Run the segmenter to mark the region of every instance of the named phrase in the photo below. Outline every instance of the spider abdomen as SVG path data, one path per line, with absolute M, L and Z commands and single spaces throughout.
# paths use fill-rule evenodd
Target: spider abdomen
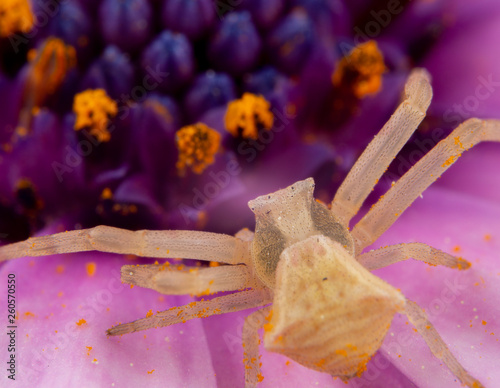
M 324 236 L 319 235 L 311 237 L 284 250 L 277 268 L 273 310 L 264 338 L 266 348 L 271 351 L 281 353 L 308 367 L 345 378 L 360 374 L 364 369 L 366 363 L 381 345 L 395 313 L 404 309 L 405 299 L 398 291 L 365 269 L 338 243 Z

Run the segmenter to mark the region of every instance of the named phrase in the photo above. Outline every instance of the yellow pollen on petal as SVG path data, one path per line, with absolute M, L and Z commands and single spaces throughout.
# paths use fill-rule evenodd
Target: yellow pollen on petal
M 104 89 L 89 89 L 75 95 L 73 105 L 73 111 L 76 115 L 76 120 L 74 126 L 75 130 L 89 129 L 91 134 L 95 136 L 99 141 L 104 142 L 109 141 L 111 137 L 107 127 L 110 119 L 116 115 L 118 111 L 117 103 L 109 97 Z
M 30 31 L 33 27 L 34 19 L 29 0 L 2 0 L 0 3 L 0 37 L 7 37 L 16 32 L 21 32 L 25 33 Z
M 201 174 L 208 166 L 214 163 L 215 155 L 219 151 L 221 140 L 221 135 L 215 130 L 202 123 L 196 123 L 196 124 L 183 127 L 176 132 L 176 142 L 179 153 L 176 165 L 179 175 L 184 176 L 188 168 L 197 174 Z
M 86 271 L 89 277 L 90 276 L 94 276 L 96 269 L 96 263 L 94 262 L 89 262 L 87 263 L 86 264 Z
M 383 55 L 379 49 L 376 41 L 369 41 L 358 45 L 352 49 L 349 53 L 338 62 L 336 69 L 332 76 L 332 83 L 337 87 L 344 85 L 349 86 L 353 94 L 358 98 L 363 98 L 368 95 L 375 94 L 380 90 L 382 82 L 382 75 L 386 70 Z
M 229 102 L 225 117 L 225 122 L 226 130 L 235 137 L 240 135 L 245 138 L 257 139 L 259 129 L 264 127 L 267 131 L 272 128 L 274 120 L 273 114 L 270 109 L 271 105 L 263 96 L 249 93 L 244 93 L 242 98 Z
M 76 322 L 76 325 L 80 326 L 87 323 L 85 319 L 81 318 L 83 319 L 80 319 L 80 320 Z

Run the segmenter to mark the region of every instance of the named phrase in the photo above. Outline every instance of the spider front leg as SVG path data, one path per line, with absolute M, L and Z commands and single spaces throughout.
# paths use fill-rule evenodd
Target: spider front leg
M 207 232 L 170 230 L 162 231 L 145 230 L 133 231 L 106 226 L 98 226 L 93 228 L 65 232 L 47 236 L 33 237 L 24 241 L 0 247 L 0 262 L 14 258 L 30 256 L 43 256 L 56 254 L 89 251 L 98 251 L 123 254 L 133 254 L 139 256 L 158 258 L 182 258 L 221 262 L 230 264 L 251 263 L 249 242 L 227 235 Z
M 367 246 L 371 244 L 383 234 L 411 204 L 425 189 L 442 175 L 461 155 L 465 151 L 483 141 L 493 141 L 500 142 L 500 120 L 481 120 L 474 118 L 466 121 L 454 130 L 448 137 L 441 141 L 406 173 L 396 183 L 370 210 L 355 226 L 352 232 L 356 245 L 356 251 L 360 252 Z
M 115 326 L 107 330 L 107 334 L 113 336 L 125 334 L 148 329 L 169 326 L 196 318 L 204 318 L 209 316 L 223 314 L 261 306 L 272 302 L 272 298 L 268 289 L 251 289 L 253 290 L 244 291 L 218 297 L 205 301 L 193 302 L 185 306 L 175 307 L 132 322 Z
M 344 225 L 348 226 L 350 220 L 359 210 L 363 203 L 390 163 L 408 140 L 423 119 L 432 98 L 432 89 L 430 83 L 430 75 L 423 69 L 414 69 L 411 74 L 405 86 L 405 99 L 398 107 L 389 120 L 366 148 L 354 165 L 338 190 L 331 204 L 332 212 L 338 217 Z
M 424 311 L 414 302 L 406 300 L 405 313 L 410 321 L 425 341 L 433 354 L 439 359 L 441 359 L 454 375 L 459 379 L 462 384 L 472 388 L 484 388 L 482 384 L 468 373 L 457 360 L 450 351 L 439 334 L 428 319 Z
M 217 292 L 228 291 L 232 291 L 258 287 L 260 283 L 252 274 L 249 268 L 245 265 L 226 265 L 208 268 L 192 267 L 170 265 L 167 263 L 162 265 L 157 264 L 147 265 L 126 265 L 121 268 L 121 278 L 122 282 L 146 288 L 153 289 L 161 293 L 169 295 L 181 295 L 185 294 L 200 295 L 204 295 Z
M 407 243 L 388 246 L 367 252 L 356 257 L 357 261 L 370 271 L 385 267 L 400 261 L 406 260 L 410 258 L 433 265 L 442 265 L 450 268 L 467 269 L 470 267 L 470 263 L 464 259 L 455 257 L 442 251 L 422 243 Z
M 248 288 L 262 287 L 263 285 L 254 274 L 248 265 L 226 265 L 208 268 L 192 267 L 181 265 L 171 265 L 169 262 L 164 264 L 136 265 L 130 265 L 122 266 L 121 271 L 121 278 L 122 282 L 146 288 L 153 289 L 163 294 L 178 295 L 188 294 L 197 295 L 228 291 L 242 290 Z M 241 240 L 243 244 L 251 242 L 255 234 L 246 228 L 244 228 L 235 235 L 236 239 Z M 250 264 L 248 260 L 246 264 Z

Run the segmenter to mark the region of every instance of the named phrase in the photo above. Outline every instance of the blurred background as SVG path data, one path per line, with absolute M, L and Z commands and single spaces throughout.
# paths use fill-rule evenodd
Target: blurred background
M 395 180 L 459 123 L 471 116 L 498 117 L 500 74 L 496 65 L 499 5 L 494 1 L 407 1 L 273 0 L 269 1 L 217 0 L 37 1 L 9 0 L 0 4 L 0 238 L 6 242 L 22 240 L 49 225 L 65 230 L 105 224 L 132 229 L 201 229 L 230 233 L 253 224 L 253 217 L 246 204 L 248 200 L 310 176 L 316 178 L 318 199 L 328 202 L 353 162 L 399 104 L 404 82 L 413 67 L 424 66 L 432 73 L 435 97 L 426 120 L 391 167 L 381 186 Z
M 360 153 L 389 118 L 401 100 L 404 84 L 412 68 L 425 67 L 433 77 L 434 98 L 427 116 L 368 199 L 367 206 L 461 122 L 471 117 L 500 118 L 500 2 L 494 0 L 167 0 L 1 0 L 0 5 L 0 244 L 14 242 L 38 234 L 47 234 L 105 224 L 130 229 L 195 229 L 232 234 L 255 223 L 247 201 L 311 176 L 316 180 L 315 196 L 327 204 Z M 121 284 L 119 270 L 124 263 L 151 263 L 149 259 L 97 253 L 83 253 L 13 261 L 0 265 L 1 276 L 17 275 L 18 376 L 24 386 L 208 386 L 231 387 L 244 385 L 240 331 L 248 310 L 117 338 L 103 335 L 110 326 L 201 299 L 197 296 L 164 296 L 147 289 Z M 482 144 L 467 153 L 422 196 L 376 244 L 380 245 L 420 241 L 471 260 L 473 269 L 463 272 L 407 261 L 376 272 L 422 306 L 461 363 L 488 388 L 500 379 L 498 368 L 499 288 L 500 153 L 498 144 Z M 402 316 L 397 315 L 381 350 L 374 357 L 363 377 L 350 380 L 351 387 L 446 387 L 460 384 L 432 355 Z M 262 351 L 263 387 L 318 386 L 345 387 L 344 383 L 325 374 L 309 370 L 277 354 Z M 0 348 L 7 349 L 7 336 L 2 336 Z

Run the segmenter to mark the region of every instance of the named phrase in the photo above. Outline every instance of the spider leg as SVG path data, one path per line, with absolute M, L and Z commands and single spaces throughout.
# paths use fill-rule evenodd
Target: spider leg
M 242 336 L 244 351 L 243 360 L 245 364 L 245 388 L 252 388 L 256 386 L 258 382 L 262 381 L 263 378 L 260 372 L 259 349 L 260 340 L 258 331 L 264 324 L 266 320 L 266 316 L 270 314 L 271 306 L 267 306 L 247 316 L 244 323 Z
M 356 257 L 357 261 L 370 271 L 385 267 L 400 261 L 406 260 L 410 258 L 428 263 L 432 265 L 442 265 L 450 268 L 467 269 L 470 267 L 470 263 L 464 259 L 455 257 L 440 250 L 434 248 L 423 243 L 407 243 L 387 246 L 383 248 L 369 251 Z
M 370 210 L 355 226 L 352 232 L 356 245 L 356 251 L 360 253 L 362 249 L 371 244 L 382 235 L 425 189 L 442 175 L 461 155 L 465 151 L 483 141 L 500 141 L 500 120 L 482 120 L 474 118 L 466 121 L 459 126 L 447 137 L 441 141 L 421 159 L 388 190 Z
M 482 384 L 468 373 L 460 364 L 450 351 L 439 334 L 428 319 L 424 311 L 414 302 L 410 301 L 406 299 L 405 313 L 410 321 L 425 341 L 433 354 L 445 364 L 455 376 L 459 379 L 462 384 L 472 388 L 484 388 Z
M 250 252 L 249 243 L 232 236 L 207 232 L 170 230 L 160 231 L 147 230 L 133 231 L 106 226 L 99 226 L 92 228 L 65 232 L 47 236 L 33 237 L 24 241 L 0 247 L 0 262 L 19 257 L 32 256 L 42 256 L 65 253 L 88 251 L 98 251 L 158 258 L 185 258 L 236 264 L 250 262 Z
M 342 223 L 347 226 L 352 218 L 359 210 L 363 203 L 387 168 L 393 159 L 408 140 L 423 119 L 432 98 L 432 89 L 430 83 L 430 75 L 423 69 L 414 69 L 411 74 L 405 86 L 405 99 L 398 107 L 395 112 L 381 130 L 369 144 L 354 165 L 336 193 L 331 205 L 332 212 L 341 219 Z
M 132 322 L 115 326 L 107 330 L 107 335 L 116 336 L 148 329 L 168 326 L 196 318 L 204 318 L 209 316 L 222 314 L 262 306 L 272 302 L 270 293 L 264 289 L 251 289 L 253 290 L 244 291 L 218 297 L 205 301 L 193 302 L 185 306 L 175 307 Z
M 232 291 L 258 287 L 258 281 L 252 276 L 250 271 L 246 265 L 228 265 L 202 268 L 198 267 L 190 267 L 170 265 L 167 263 L 162 265 L 155 264 L 134 266 L 135 265 L 126 265 L 121 267 L 121 276 L 122 282 L 146 288 L 153 289 L 163 294 L 176 295 L 188 294 L 201 295 L 224 291 Z
M 243 228 L 235 234 L 235 237 L 243 241 L 251 242 L 252 241 L 254 236 L 254 232 L 251 231 L 247 228 Z

